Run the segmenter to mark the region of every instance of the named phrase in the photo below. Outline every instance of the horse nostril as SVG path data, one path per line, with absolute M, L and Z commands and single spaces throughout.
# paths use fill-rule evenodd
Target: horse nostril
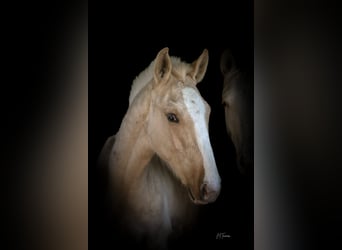
M 220 191 L 216 189 L 211 187 L 211 186 L 206 183 L 203 183 L 200 190 L 201 200 L 207 202 L 211 202 L 215 201 L 218 196 L 219 192 Z
M 201 198 L 202 200 L 206 200 L 208 190 L 207 189 L 207 184 L 205 183 L 204 182 L 201 186 L 201 190 L 200 195 L 201 193 Z

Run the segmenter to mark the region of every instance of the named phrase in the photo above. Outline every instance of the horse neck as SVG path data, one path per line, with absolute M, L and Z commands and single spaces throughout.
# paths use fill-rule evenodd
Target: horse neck
M 149 100 L 145 98 L 145 99 L 135 101 L 130 106 L 122 122 L 119 130 L 117 134 L 110 162 L 114 175 L 124 187 L 129 183 L 133 183 L 135 179 L 139 178 L 143 172 L 144 168 L 153 156 L 153 151 L 150 146 L 148 138 L 144 127 L 149 108 Z

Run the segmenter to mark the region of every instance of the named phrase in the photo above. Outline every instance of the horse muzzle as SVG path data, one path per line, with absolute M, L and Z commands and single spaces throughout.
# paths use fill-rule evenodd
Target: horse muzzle
M 200 188 L 199 197 L 197 200 L 195 196 L 194 196 L 190 188 L 188 188 L 188 193 L 191 200 L 194 204 L 198 205 L 202 205 L 214 202 L 217 198 L 219 195 L 220 191 L 220 187 L 214 187 L 210 185 L 207 183 L 203 183 Z

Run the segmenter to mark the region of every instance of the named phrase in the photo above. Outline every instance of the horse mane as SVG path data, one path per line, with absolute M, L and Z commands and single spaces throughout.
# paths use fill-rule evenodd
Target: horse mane
M 150 83 L 153 78 L 154 74 L 154 70 L 155 60 L 153 60 L 148 67 L 139 74 L 133 81 L 131 88 L 129 99 L 129 104 L 130 106 L 134 99 L 141 90 L 149 83 Z M 178 57 L 170 56 L 170 57 L 172 64 L 172 73 L 176 74 L 176 75 L 181 77 L 181 79 L 184 79 L 191 68 L 191 64 L 187 63 L 183 61 L 179 58 Z

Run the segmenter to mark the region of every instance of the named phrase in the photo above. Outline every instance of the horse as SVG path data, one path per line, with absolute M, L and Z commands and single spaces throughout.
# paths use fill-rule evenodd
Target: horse
M 169 48 L 165 47 L 159 51 L 155 58 L 146 69 L 141 72 L 133 81 L 130 92 L 128 109 L 122 121 L 118 132 L 107 139 L 100 154 L 99 161 L 109 169 L 110 188 L 112 192 L 111 196 L 119 223 L 126 234 L 130 235 L 131 239 L 138 242 L 144 242 L 148 248 L 159 249 L 166 248 L 172 236 L 182 232 L 194 223 L 199 205 L 203 205 L 214 202 L 219 195 L 221 187 L 221 179 L 217 168 L 208 130 L 210 111 L 210 106 L 201 95 L 196 85 L 203 80 L 207 69 L 209 55 L 208 50 L 204 49 L 200 56 L 191 63 L 186 62 L 177 57 L 169 55 Z
M 223 77 L 222 100 L 222 104 L 224 105 L 224 109 L 226 129 L 234 145 L 236 153 L 236 160 L 238 168 L 241 174 L 245 175 L 253 173 L 253 163 L 254 165 L 253 155 L 254 151 L 253 132 L 254 127 L 253 122 L 253 88 L 252 81 L 248 72 L 240 69 L 237 65 L 232 53 L 230 49 L 226 49 L 221 53 L 220 68 Z

